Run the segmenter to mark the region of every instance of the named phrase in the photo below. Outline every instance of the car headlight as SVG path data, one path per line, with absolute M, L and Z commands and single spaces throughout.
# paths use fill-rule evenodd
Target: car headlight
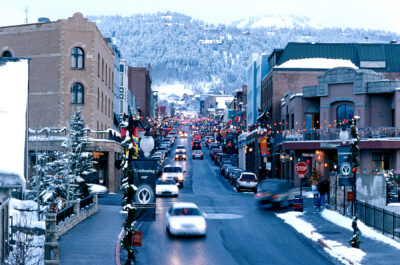
M 178 158 L 178 155 L 175 155 L 175 158 Z
M 181 180 L 183 180 L 183 175 L 178 175 L 178 179 Z
M 186 158 L 186 155 L 183 155 L 183 158 Z

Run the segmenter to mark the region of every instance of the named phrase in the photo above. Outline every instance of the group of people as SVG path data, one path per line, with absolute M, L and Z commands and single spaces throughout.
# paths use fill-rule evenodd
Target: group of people
M 322 208 L 326 207 L 330 184 L 328 179 L 326 179 L 328 178 L 323 176 L 317 181 L 312 182 L 312 189 L 314 200 L 314 207 L 318 208 L 319 211 Z

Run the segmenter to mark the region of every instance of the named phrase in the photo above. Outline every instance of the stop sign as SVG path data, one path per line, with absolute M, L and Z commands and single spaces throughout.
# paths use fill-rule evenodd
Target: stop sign
M 308 168 L 307 164 L 303 162 L 300 162 L 296 164 L 295 168 L 296 172 L 300 175 L 305 175 L 307 173 L 308 169 Z

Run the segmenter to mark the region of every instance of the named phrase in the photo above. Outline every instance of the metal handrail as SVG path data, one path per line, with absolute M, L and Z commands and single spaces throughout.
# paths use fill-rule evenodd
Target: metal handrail
M 87 197 L 80 200 L 80 209 L 82 209 L 93 203 L 94 199 L 94 195 L 92 195 L 94 194 L 90 195 Z
M 71 205 L 58 212 L 57 211 L 56 217 L 56 221 L 57 225 L 61 222 L 65 220 L 65 219 L 69 217 L 73 214 L 74 214 L 74 207 L 75 206 Z

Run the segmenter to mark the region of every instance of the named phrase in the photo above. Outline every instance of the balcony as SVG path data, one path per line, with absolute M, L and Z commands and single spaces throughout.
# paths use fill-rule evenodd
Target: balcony
M 308 130 L 288 130 L 281 133 L 282 138 L 281 142 L 291 142 L 314 141 L 340 141 L 339 134 L 341 129 L 337 128 L 326 128 L 328 129 Z M 392 127 L 368 127 L 366 128 L 358 128 L 358 133 L 361 140 L 400 140 L 400 128 Z
M 44 128 L 40 130 L 33 130 L 29 129 L 29 141 L 32 142 L 39 141 L 37 142 L 47 141 L 62 142 L 66 140 L 68 136 L 68 132 L 66 128 L 60 130 L 56 129 Z M 111 129 L 104 131 L 96 131 L 85 128 L 84 131 L 84 136 L 89 142 L 104 141 L 113 141 L 119 143 L 121 142 L 121 138 L 119 133 Z

